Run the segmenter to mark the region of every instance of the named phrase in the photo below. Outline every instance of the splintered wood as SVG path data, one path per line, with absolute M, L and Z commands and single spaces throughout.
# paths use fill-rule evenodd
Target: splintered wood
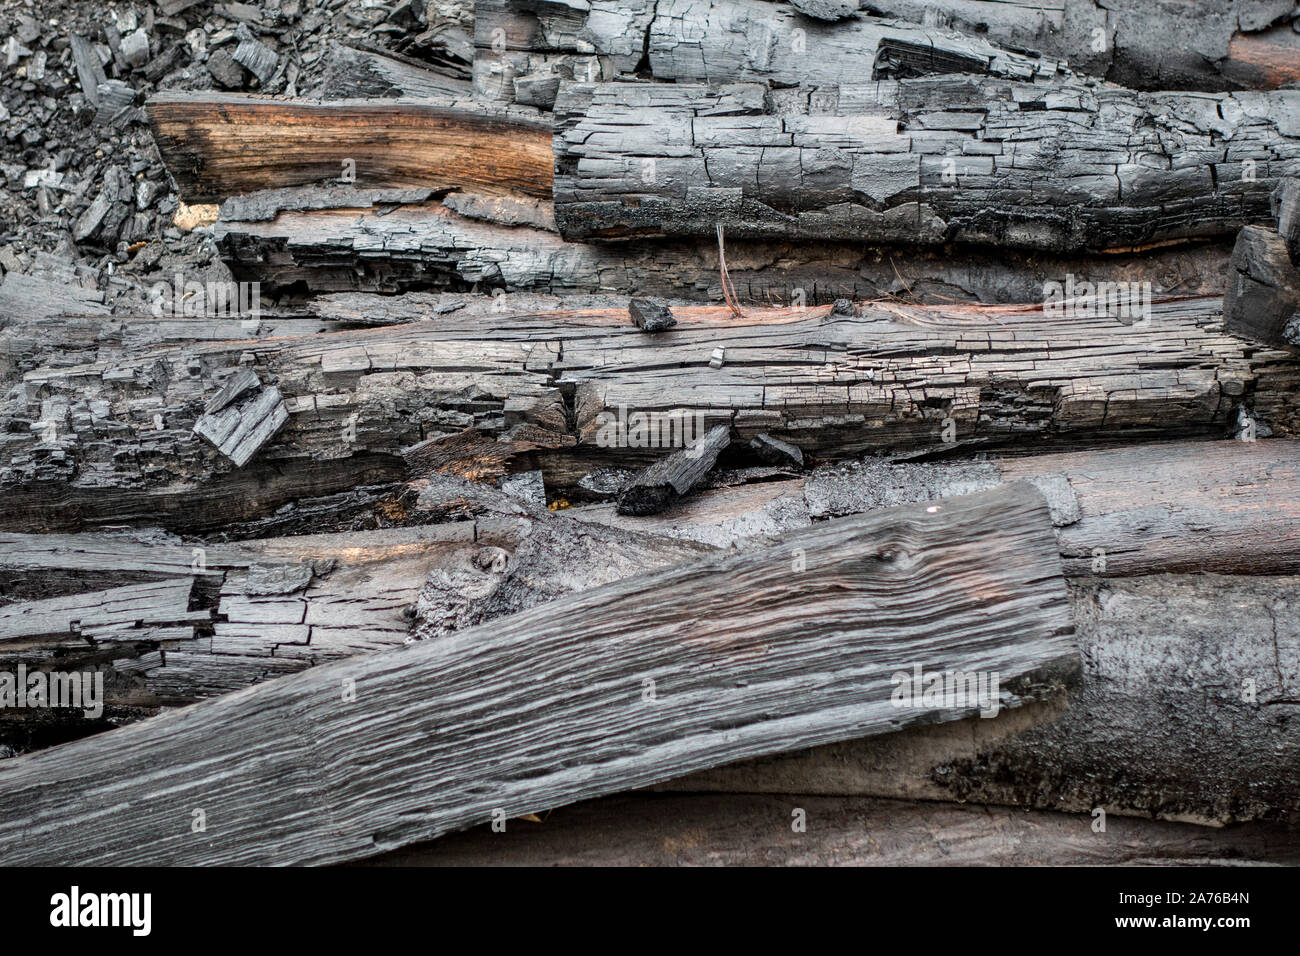
M 490 820 L 645 785 L 735 760 L 1019 705 L 1075 679 L 1079 663 L 1047 505 L 1033 487 L 1022 484 L 925 507 L 912 506 L 821 525 L 772 548 L 690 562 L 615 583 L 399 653 L 358 657 L 175 712 L 105 735 L 7 761 L 0 776 L 0 862 L 7 864 L 329 863 L 353 859 Z M 893 676 L 914 667 L 998 675 L 991 696 L 938 708 L 897 706 Z M 791 588 L 791 548 L 801 548 L 814 569 Z M 191 810 L 202 806 L 209 822 L 206 832 L 193 833 Z M 944 608 L 943 627 L 935 626 L 934 607 Z M 45 839 L 21 839 L 36 826 Z

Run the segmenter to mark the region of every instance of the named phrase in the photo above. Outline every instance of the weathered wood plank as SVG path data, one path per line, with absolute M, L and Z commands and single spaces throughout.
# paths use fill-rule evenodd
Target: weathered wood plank
M 1152 304 L 1149 319 L 1126 324 L 1099 304 L 1091 315 L 1050 316 L 1037 309 L 924 308 L 881 303 L 864 305 L 857 316 L 831 314 L 828 308 L 749 310 L 741 320 L 716 307 L 678 308 L 675 328 L 651 336 L 629 325 L 621 308 L 494 316 L 492 323 L 452 313 L 409 325 L 288 338 L 157 345 L 83 365 L 53 364 L 26 372 L 0 410 L 5 461 L 0 471 L 0 526 L 9 530 L 74 530 L 106 524 L 143 523 L 200 531 L 267 515 L 290 501 L 412 478 L 403 450 L 426 440 L 454 442 L 469 428 L 486 438 L 490 447 L 451 448 L 443 469 L 460 455 L 464 474 L 484 466 L 498 475 L 515 456 L 533 456 L 525 471 L 544 464 L 551 488 L 567 488 L 596 466 L 643 466 L 666 450 L 598 440 L 609 415 L 676 413 L 701 416 L 703 430 L 725 423 L 740 443 L 765 432 L 819 458 L 847 458 L 866 452 L 941 444 L 943 437 L 1016 445 L 1048 437 L 1060 447 L 1108 438 L 1143 439 L 1234 434 L 1243 414 L 1279 435 L 1294 434 L 1300 417 L 1296 387 L 1300 369 L 1292 353 L 1253 346 L 1220 331 L 1217 302 L 1187 300 Z M 283 395 L 290 421 L 242 470 L 193 433 L 194 424 L 231 369 L 250 363 Z M 712 368 L 718 348 L 726 361 Z
M 491 819 L 497 810 L 509 817 L 649 783 L 744 757 L 963 716 L 971 707 L 899 708 L 891 704 L 892 672 L 921 660 L 928 669 L 975 669 L 1000 675 L 1000 703 L 1013 706 L 1058 686 L 1079 668 L 1046 503 L 1027 485 L 952 500 L 940 508 L 903 508 L 866 519 L 827 523 L 794 540 L 816 558 L 816 570 L 797 593 L 790 589 L 788 547 L 693 562 L 607 586 L 514 616 L 508 628 L 471 629 L 451 638 L 331 665 L 0 766 L 0 859 L 7 863 L 327 863 L 362 857 Z M 195 810 L 203 810 L 207 829 L 194 832 Z M 936 631 L 935 607 L 944 608 L 943 627 Z M 735 600 L 742 586 L 752 599 Z
M 935 244 L 959 241 L 1064 252 L 1129 247 L 1170 240 L 1235 234 L 1245 224 L 1270 220 L 1269 196 L 1282 177 L 1300 168 L 1300 90 L 1229 94 L 1142 93 L 1070 82 L 1043 85 L 984 78 L 944 77 L 883 82 L 863 87 L 802 88 L 770 92 L 755 83 L 712 88 L 695 84 L 576 83 L 562 86 L 556 105 L 555 220 L 567 240 L 712 235 L 720 223 L 730 236 Z
M 318 103 L 216 93 L 158 93 L 145 106 L 160 151 L 187 202 L 214 202 L 240 193 L 318 183 L 348 182 L 359 188 L 413 188 L 446 189 L 473 186 L 475 191 L 492 195 L 513 194 L 549 198 L 551 174 L 550 126 L 523 110 L 490 112 L 479 105 L 449 98 L 442 102 L 398 99 Z
M 1285 826 L 1262 824 L 1220 828 L 1129 818 L 1109 818 L 1104 834 L 1092 831 L 1093 817 L 1000 807 L 813 795 L 705 794 L 629 794 L 558 809 L 539 822 L 509 820 L 503 833 L 485 828 L 402 849 L 366 862 L 378 866 L 939 866 L 1296 865 L 1300 856 L 1294 832 Z M 797 833 L 793 825 L 800 810 L 807 830 Z

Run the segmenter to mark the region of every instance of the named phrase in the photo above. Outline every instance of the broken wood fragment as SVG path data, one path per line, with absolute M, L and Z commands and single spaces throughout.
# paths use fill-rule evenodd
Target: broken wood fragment
M 278 388 L 268 387 L 236 407 L 224 404 L 219 411 L 207 411 L 194 424 L 194 432 L 209 442 L 238 467 L 242 467 L 289 422 L 289 413 Z M 213 401 L 221 400 L 222 396 L 217 395 Z
M 629 311 L 633 324 L 643 331 L 651 333 L 665 331 L 677 324 L 670 308 L 661 298 L 634 298 L 629 301 Z
M 619 496 L 618 508 L 619 514 L 640 516 L 655 514 L 689 493 L 715 465 L 719 454 L 730 445 L 729 428 L 723 424 L 711 429 L 684 448 L 660 458 L 635 477 Z
M 792 468 L 796 470 L 802 470 L 804 465 L 802 452 L 797 446 L 773 437 L 765 433 L 760 433 L 752 438 L 750 442 L 750 448 L 760 460 L 767 464 Z
M 1239 234 L 1229 267 L 1229 281 L 1224 303 L 1225 323 L 1228 329 L 1243 336 L 1270 344 L 1300 346 L 1300 269 L 1291 260 L 1286 240 L 1272 229 L 1262 226 L 1246 226 Z

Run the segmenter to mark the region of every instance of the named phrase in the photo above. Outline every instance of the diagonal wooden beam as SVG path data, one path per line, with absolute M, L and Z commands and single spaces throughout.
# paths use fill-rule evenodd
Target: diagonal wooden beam
M 131 864 L 331 863 L 360 858 L 469 826 L 653 783 L 734 760 L 969 716 L 972 702 L 896 707 L 894 675 L 919 665 L 925 672 L 964 671 L 998 676 L 1000 706 L 1014 706 L 1052 691 L 1079 673 L 1068 600 L 1045 500 L 1030 485 L 1019 484 L 989 492 L 820 525 L 771 548 L 691 562 L 618 582 L 440 640 L 333 664 L 45 752 L 4 762 L 0 772 L 0 864 Z

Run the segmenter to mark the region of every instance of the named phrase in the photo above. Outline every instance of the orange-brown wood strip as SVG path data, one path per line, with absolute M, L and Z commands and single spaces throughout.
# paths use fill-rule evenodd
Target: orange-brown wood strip
M 467 104 L 406 100 L 356 101 L 321 103 L 292 102 L 231 94 L 166 93 L 150 98 L 146 110 L 160 151 L 187 202 L 214 202 L 230 196 L 267 189 L 346 181 L 348 172 L 354 171 L 356 188 L 450 189 L 469 188 L 478 193 L 550 198 L 552 177 L 551 129 L 545 121 L 513 112 L 489 112 Z

